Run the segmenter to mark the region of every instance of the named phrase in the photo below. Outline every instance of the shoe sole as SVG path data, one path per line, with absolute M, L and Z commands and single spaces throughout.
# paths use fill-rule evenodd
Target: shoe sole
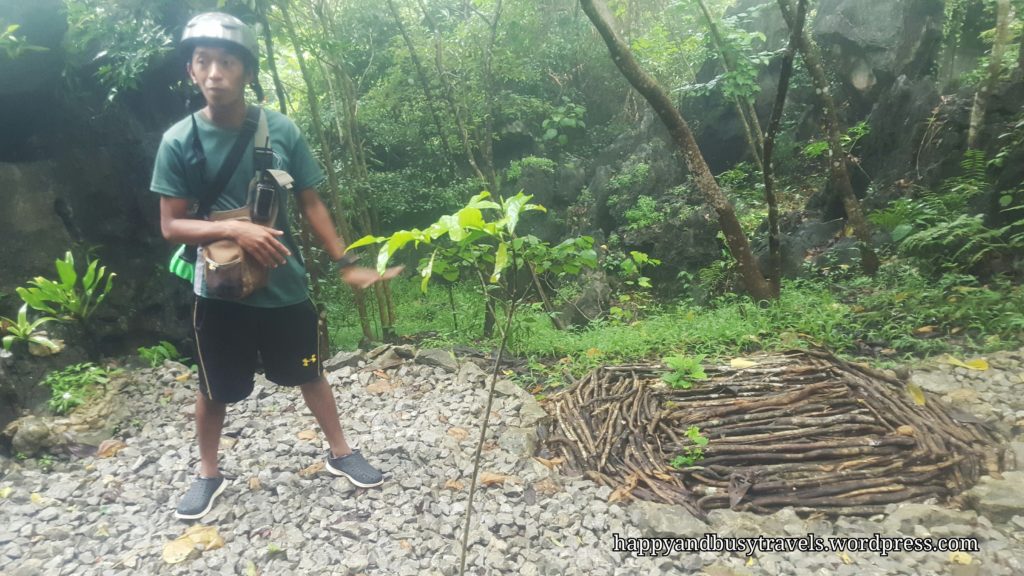
M 195 514 L 183 514 L 176 511 L 175 513 L 175 517 L 183 520 L 193 520 L 201 518 L 207 514 L 212 508 L 217 498 L 224 490 L 228 483 L 225 479 L 211 497 L 205 509 Z
M 348 479 L 353 484 L 358 487 L 365 488 L 380 486 L 383 482 L 383 477 L 379 482 L 367 484 L 359 482 L 347 473 L 333 467 L 328 460 L 326 463 L 326 469 L 332 474 L 336 476 L 342 476 Z

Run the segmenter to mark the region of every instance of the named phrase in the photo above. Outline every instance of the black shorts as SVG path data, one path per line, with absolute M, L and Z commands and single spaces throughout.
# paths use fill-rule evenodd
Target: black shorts
M 258 354 L 268 380 L 280 385 L 297 386 L 315 381 L 322 373 L 322 352 L 319 348 L 318 313 L 310 300 L 282 308 L 258 308 L 227 301 L 197 297 L 194 305 L 193 324 L 201 394 L 222 404 L 236 402 L 247 397 L 253 390 Z

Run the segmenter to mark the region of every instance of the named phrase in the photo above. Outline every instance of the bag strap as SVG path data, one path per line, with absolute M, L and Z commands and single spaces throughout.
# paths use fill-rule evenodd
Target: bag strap
M 212 183 L 205 188 L 199 202 L 199 206 L 196 216 L 204 219 L 208 214 L 213 204 L 219 196 L 236 170 L 244 150 L 254 135 L 258 127 L 259 119 L 263 116 L 261 107 L 249 105 L 242 130 Z M 195 124 L 195 117 L 193 113 L 192 118 L 194 131 L 193 146 L 197 158 L 205 164 L 205 157 Z
M 253 143 L 254 167 L 257 174 L 264 170 L 273 168 L 273 151 L 271 147 L 267 120 L 265 111 L 260 107 L 259 119 Z

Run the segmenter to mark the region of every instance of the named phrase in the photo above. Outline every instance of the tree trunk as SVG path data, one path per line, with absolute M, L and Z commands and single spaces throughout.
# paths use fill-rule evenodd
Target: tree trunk
M 453 87 L 447 77 L 443 63 L 443 45 L 441 39 L 441 33 L 422 0 L 418 0 L 419 6 L 429 27 L 434 35 L 435 49 L 435 64 L 437 73 L 442 85 L 444 100 L 448 109 L 456 124 L 467 160 L 479 180 L 487 184 L 488 180 L 480 168 L 472 148 L 466 123 L 455 100 Z
M 706 163 L 686 122 L 672 104 L 666 92 L 656 81 L 640 68 L 631 51 L 611 26 L 612 18 L 602 0 L 580 0 L 580 4 L 606 43 L 613 61 L 635 89 L 647 100 L 666 126 L 699 190 L 703 193 L 707 202 L 716 212 L 729 249 L 735 259 L 745 286 L 754 300 L 768 300 L 773 298 L 773 291 L 761 272 L 751 250 L 747 239 L 739 223 L 732 205 L 719 188 Z
M 441 141 L 450 173 L 454 176 L 454 168 L 451 163 L 451 159 L 454 155 L 448 141 L 446 133 L 441 122 L 435 106 L 436 100 L 433 95 L 428 78 L 411 37 L 408 32 L 402 20 L 399 12 L 395 6 L 393 0 L 386 0 L 387 5 L 406 44 L 417 75 L 418 80 L 424 93 L 429 111 Z
M 774 192 L 774 178 L 772 158 L 775 141 L 779 128 L 790 81 L 796 49 L 803 31 L 806 13 L 806 0 L 798 0 L 795 23 L 791 30 L 791 36 L 782 60 L 779 83 L 764 145 L 763 157 L 764 161 L 764 181 L 766 201 L 769 208 L 769 266 L 773 288 L 778 293 L 780 289 L 782 270 L 780 247 L 780 235 L 777 199 Z
M 832 185 L 839 193 L 848 220 L 858 241 L 863 271 L 870 276 L 877 272 L 879 261 L 873 249 L 869 226 L 851 184 L 847 164 L 847 155 L 843 149 L 840 138 L 838 114 L 817 47 L 805 29 L 801 35 L 798 47 L 822 105 L 826 132 L 829 143 L 828 158 Z M 795 25 L 794 18 L 788 0 L 778 0 L 778 4 L 790 30 Z
M 272 33 L 266 13 L 268 6 L 262 1 L 257 3 L 257 14 L 261 24 L 267 53 L 266 57 L 267 65 L 272 77 L 274 84 L 276 96 L 278 100 L 280 112 L 287 115 L 287 106 L 285 90 L 277 69 L 274 50 L 273 37 Z
M 341 198 L 334 167 L 330 144 L 327 138 L 323 125 L 313 79 L 305 61 L 303 49 L 299 43 L 292 19 L 284 2 L 278 6 L 281 11 L 289 38 L 293 46 L 303 79 L 307 89 L 307 101 L 309 106 L 311 122 L 320 145 L 328 181 L 328 185 L 333 201 L 335 219 L 339 227 L 342 238 L 347 245 L 353 241 L 352 227 L 341 209 Z M 368 340 L 374 340 L 373 332 L 370 325 L 365 303 L 365 297 L 362 290 L 354 290 L 357 307 L 364 336 Z
M 1009 22 L 1013 16 L 1013 11 L 1009 0 L 996 0 L 996 31 L 987 72 L 987 77 L 982 82 L 975 94 L 971 112 L 967 142 L 967 148 L 972 149 L 977 148 L 989 98 L 997 87 L 1002 66 L 1002 61 L 1009 39 Z
M 756 110 L 751 102 L 745 98 L 736 97 L 735 101 L 738 114 L 743 125 L 751 148 L 751 153 L 759 167 L 763 168 L 763 162 L 761 154 L 764 144 L 764 138 L 758 118 Z M 719 53 L 724 71 L 729 73 L 736 69 L 736 62 L 734 57 L 726 51 L 724 42 L 711 14 L 703 0 L 696 0 L 707 22 L 713 43 Z

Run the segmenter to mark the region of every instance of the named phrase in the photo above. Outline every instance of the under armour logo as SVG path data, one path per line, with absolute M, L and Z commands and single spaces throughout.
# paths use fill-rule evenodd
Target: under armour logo
M 303 358 L 302 360 L 302 364 L 305 368 L 312 364 L 316 362 L 317 358 L 318 357 L 314 354 L 307 358 Z

